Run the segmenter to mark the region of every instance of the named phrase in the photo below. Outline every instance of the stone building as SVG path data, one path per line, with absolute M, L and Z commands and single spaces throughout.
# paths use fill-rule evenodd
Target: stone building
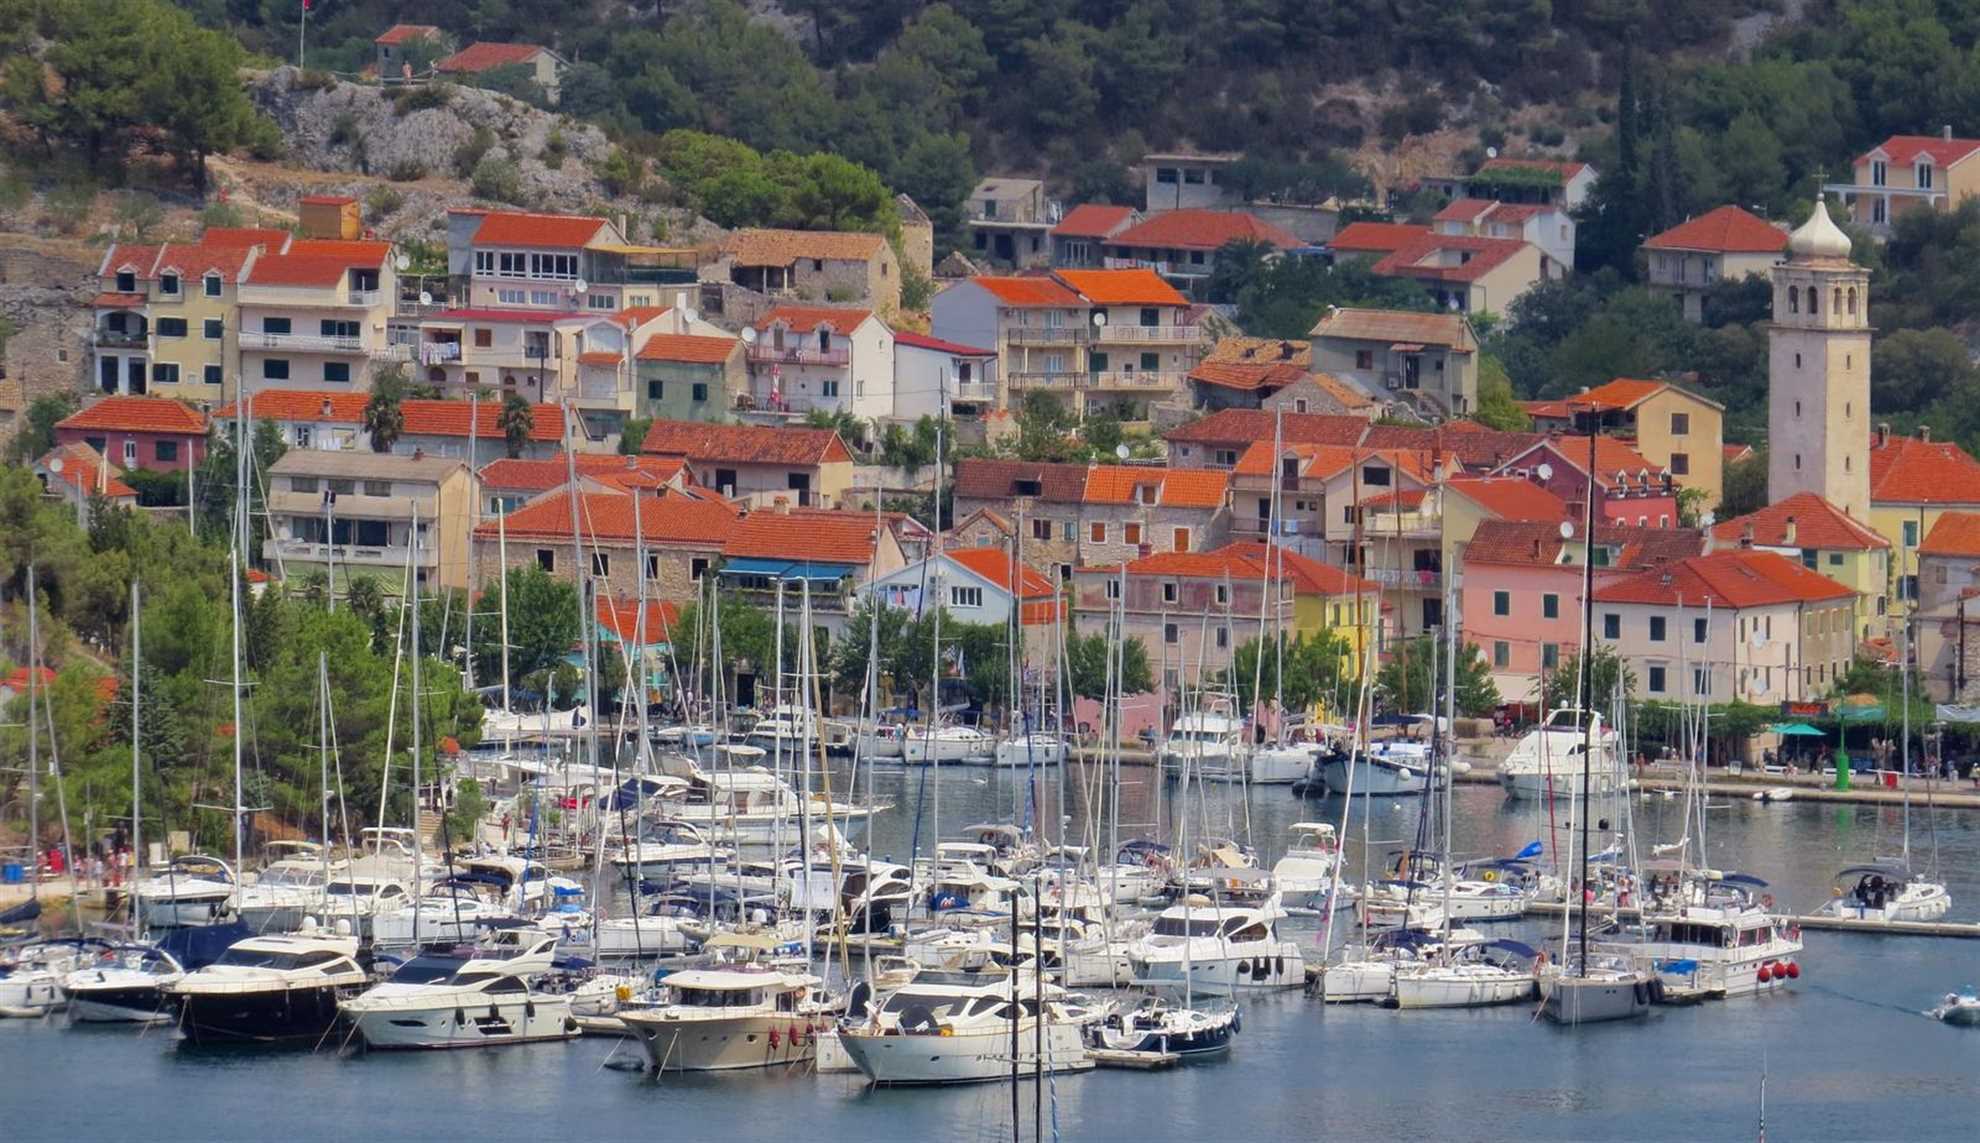
M 646 597 L 682 604 L 694 601 L 702 578 L 720 561 L 724 542 L 742 517 L 737 507 L 724 501 L 668 490 L 659 495 L 639 495 L 618 491 L 579 491 L 575 510 L 585 557 L 580 561 L 572 533 L 572 494 L 567 487 L 541 496 L 499 520 L 486 520 L 474 530 L 475 561 L 483 579 L 493 578 L 495 569 L 535 566 L 560 579 L 572 582 L 577 566 L 598 583 L 600 594 L 623 599 L 636 598 L 640 587 L 640 553 L 644 555 Z

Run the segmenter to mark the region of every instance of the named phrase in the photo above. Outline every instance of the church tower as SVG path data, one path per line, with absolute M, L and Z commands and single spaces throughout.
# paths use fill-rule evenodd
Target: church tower
M 1871 330 L 1868 321 L 1868 272 L 1850 261 L 1851 240 L 1830 220 L 1825 204 L 1818 199 L 1809 220 L 1790 235 L 1787 259 L 1773 267 L 1773 320 L 1770 327 L 1768 469 L 1768 495 L 1772 503 L 1802 492 L 1815 492 L 1858 521 L 1869 519 L 1868 425 Z

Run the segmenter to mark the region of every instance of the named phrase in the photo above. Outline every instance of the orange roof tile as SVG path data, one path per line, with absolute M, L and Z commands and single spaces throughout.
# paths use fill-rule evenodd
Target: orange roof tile
M 278 286 L 334 287 L 342 283 L 348 270 L 354 263 L 345 257 L 285 254 L 264 256 L 253 265 L 245 280 L 246 284 Z
M 650 545 L 673 545 L 718 548 L 735 527 L 740 511 L 727 501 L 676 494 L 630 495 L 620 492 L 584 492 L 577 497 L 578 525 L 586 543 L 632 544 L 636 536 Z M 543 539 L 570 543 L 572 496 L 568 490 L 530 502 L 508 514 L 506 520 L 487 520 L 476 527 L 477 538 L 497 538 L 505 527 L 509 539 Z
M 1338 253 L 1385 254 L 1419 241 L 1432 233 L 1429 227 L 1418 225 L 1361 221 L 1351 223 L 1338 231 L 1326 245 Z
M 699 462 L 712 463 L 727 462 L 805 466 L 853 460 L 849 449 L 832 429 L 713 424 L 687 421 L 655 420 L 649 428 L 641 446 L 644 453 L 678 455 Z
M 1370 428 L 1365 418 L 1343 415 L 1287 413 L 1280 415 L 1265 410 L 1223 409 L 1163 435 L 1171 443 L 1229 444 L 1240 445 L 1270 441 L 1274 438 L 1275 420 L 1281 425 L 1282 440 L 1288 443 L 1321 443 L 1351 445 L 1358 443 Z
M 822 325 L 830 326 L 837 333 L 848 334 L 872 316 L 872 311 L 861 308 L 814 306 L 781 303 L 774 306 L 755 322 L 755 328 L 760 332 L 767 330 L 773 325 L 781 323 L 795 332 L 808 333 Z
M 1152 270 L 1136 268 L 1108 270 L 1062 270 L 1054 273 L 1059 280 L 1095 304 L 1112 305 L 1184 306 L 1189 304 L 1187 299 Z
M 144 244 L 116 243 L 107 248 L 99 272 L 106 277 L 113 277 L 121 271 L 132 271 L 140 281 L 149 279 L 165 244 Z
M 437 72 L 477 73 L 501 67 L 527 63 L 546 49 L 536 45 L 508 43 L 477 42 L 459 52 L 438 61 L 433 66 Z
M 739 339 L 730 337 L 675 334 L 653 334 L 638 348 L 637 359 L 642 360 L 698 364 L 724 364 L 742 344 Z
M 876 541 L 874 520 L 871 513 L 792 508 L 785 510 L 775 508 L 750 511 L 730 532 L 722 550 L 726 558 L 785 558 L 829 563 L 866 564 L 872 560 Z
M 1138 490 L 1145 487 L 1154 488 L 1157 506 L 1185 508 L 1216 508 L 1224 505 L 1229 477 L 1219 469 L 1172 469 L 1117 465 L 1095 465 L 1088 468 L 1082 499 L 1083 503 L 1124 505 L 1138 502 Z
M 113 499 L 135 498 L 138 493 L 121 478 L 123 470 L 85 442 L 73 442 L 59 445 L 43 456 L 38 463 L 55 477 L 74 487 Z M 55 471 L 52 462 L 61 461 L 60 472 Z
M 275 228 L 253 227 L 210 227 L 205 229 L 197 244 L 217 248 L 239 249 L 256 245 L 263 246 L 268 254 L 286 252 L 293 237 L 289 231 Z
M 161 275 L 168 271 L 175 271 L 189 280 L 204 278 L 209 272 L 216 273 L 226 282 L 239 282 L 243 270 L 255 256 L 255 248 L 248 246 L 213 245 L 203 243 L 198 245 L 168 244 L 162 248 L 153 270 L 153 275 Z M 182 293 L 191 287 L 181 286 Z
M 1026 275 L 1001 277 L 981 276 L 967 280 L 991 292 L 1006 307 L 1044 308 L 1079 308 L 1082 304 L 1081 297 L 1052 277 Z
M 1436 345 L 1464 352 L 1476 350 L 1476 339 L 1466 318 L 1459 314 L 1345 307 L 1339 307 L 1324 313 L 1309 333 L 1312 338 L 1336 338 L 1420 345 Z
M 1980 504 L 1980 463 L 1956 444 L 1893 435 L 1886 440 L 1872 439 L 1870 453 L 1872 502 Z
M 1938 519 L 1917 550 L 1919 555 L 1966 557 L 1980 557 L 1980 513 L 1956 512 L 1944 512 Z
M 1933 162 L 1941 167 L 1948 167 L 1964 159 L 1980 149 L 1980 140 L 1966 139 L 1945 139 L 1941 136 L 1924 136 L 1894 135 L 1872 150 L 1859 157 L 1858 161 L 1866 161 L 1879 153 L 1890 162 L 1900 166 L 1913 164 L 1920 155 L 1930 156 Z
M 1012 554 L 1001 547 L 985 546 L 946 551 L 944 555 L 956 563 L 988 581 L 1007 594 L 1012 592 L 1011 582 Z M 1028 564 L 1018 563 L 1019 580 L 1022 585 L 1022 598 L 1026 600 L 1052 597 L 1055 593 L 1054 584 L 1040 572 Z
M 1080 503 L 1084 499 L 1088 468 L 1085 464 L 1037 462 L 986 458 L 962 458 L 955 462 L 954 496 L 967 500 L 1007 501 L 1022 494 L 1051 503 Z M 1020 493 L 1020 486 L 1037 485 L 1037 491 Z
M 1365 448 L 1357 445 L 1335 445 L 1285 441 L 1279 457 L 1297 459 L 1301 478 L 1326 480 L 1344 472 L 1357 461 L 1382 460 L 1419 482 L 1429 482 L 1435 478 L 1418 454 L 1407 450 Z M 1254 442 L 1242 453 L 1232 472 L 1237 475 L 1254 476 L 1271 476 L 1282 470 L 1275 461 L 1271 440 Z M 1371 496 L 1382 494 L 1365 489 Z
M 156 433 L 173 433 L 203 436 L 208 428 L 205 414 L 190 406 L 169 398 L 138 396 L 105 396 L 55 424 L 58 430 L 95 430 Z
M 1051 232 L 1054 236 L 1096 239 L 1107 237 L 1132 220 L 1135 213 L 1132 207 L 1097 204 L 1081 204 L 1068 211 Z
M 620 642 L 635 642 L 642 634 L 640 605 L 638 600 L 599 596 L 595 598 L 596 619 L 601 628 L 611 632 Z M 665 642 L 680 620 L 680 609 L 672 602 L 649 598 L 645 603 L 643 635 L 648 643 Z
M 955 356 L 980 357 L 996 357 L 996 350 L 969 346 L 910 331 L 899 331 L 894 334 L 897 347 L 919 348 Z
M 622 352 L 611 350 L 588 350 L 580 353 L 577 359 L 580 365 L 599 365 L 610 366 L 620 364 L 623 360 Z
M 679 457 L 647 456 L 627 456 L 587 453 L 578 453 L 573 460 L 579 477 L 627 488 L 651 488 L 667 483 L 682 472 L 685 462 Z M 536 494 L 564 485 L 570 468 L 562 452 L 544 459 L 502 458 L 483 466 L 478 474 L 485 488 Z
M 1718 607 L 1742 608 L 1797 603 L 1821 602 L 1851 597 L 1853 590 L 1804 567 L 1800 562 L 1771 551 L 1740 549 L 1690 557 L 1667 565 L 1598 584 L 1593 595 L 1600 602 L 1676 605 L 1681 598 L 1687 605 L 1704 606 L 1708 599 Z
M 1705 251 L 1717 253 L 1772 253 L 1784 250 L 1788 240 L 1787 232 L 1736 206 L 1724 205 L 1654 235 L 1642 244 L 1648 249 Z
M 1712 528 L 1713 537 L 1722 542 L 1739 542 L 1751 527 L 1753 543 L 1760 546 L 1789 546 L 1785 528 L 1791 519 L 1795 524 L 1796 536 L 1792 546 L 1816 549 L 1866 550 L 1889 548 L 1889 541 L 1869 528 L 1853 520 L 1838 508 L 1814 492 L 1803 492 L 1789 497 L 1749 514 L 1720 522 Z
M 1653 464 L 1627 442 L 1613 437 L 1598 435 L 1595 439 L 1595 460 L 1598 481 L 1605 487 L 1610 486 L 1616 473 L 1625 473 L 1633 477 L 1640 473 L 1648 473 L 1653 477 L 1663 474 L 1666 470 Z M 1571 466 L 1578 472 L 1585 472 L 1588 465 L 1588 438 L 1584 436 L 1560 435 L 1547 437 L 1505 461 L 1501 468 L 1522 467 L 1534 451 L 1544 448 L 1557 459 Z
M 1205 360 L 1189 371 L 1188 378 L 1193 381 L 1241 391 L 1253 391 L 1261 389 L 1276 390 L 1303 380 L 1310 376 L 1305 366 L 1286 363 L 1269 363 L 1245 364 Z
M 1560 497 L 1532 481 L 1517 477 L 1481 477 L 1477 478 L 1453 478 L 1446 483 L 1449 490 L 1464 496 L 1501 520 L 1530 521 L 1557 523 L 1567 517 L 1567 505 Z
M 1218 550 L 1241 554 L 1262 570 L 1281 570 L 1294 581 L 1297 589 L 1324 595 L 1338 595 L 1379 592 L 1379 585 L 1333 565 L 1325 563 L 1283 546 L 1269 545 L 1265 540 L 1238 540 Z
M 393 46 L 415 38 L 437 38 L 441 30 L 435 26 L 415 24 L 395 24 L 374 39 L 375 44 Z
M 1197 209 L 1179 209 L 1158 214 L 1107 239 L 1106 245 L 1133 248 L 1214 250 L 1233 242 L 1263 242 L 1286 250 L 1306 245 L 1301 239 L 1280 227 L 1244 212 Z
M 379 266 L 392 252 L 392 243 L 378 240 L 307 239 L 299 238 L 292 241 L 283 253 L 294 256 L 338 258 L 353 266 Z
M 597 238 L 600 230 L 607 226 L 607 220 L 598 217 L 517 212 L 489 212 L 484 216 L 471 241 L 475 246 L 496 245 L 568 248 L 581 248 Z
M 112 291 L 98 294 L 91 303 L 94 308 L 111 309 L 123 309 L 142 308 L 149 300 L 144 293 L 121 293 Z
M 483 439 L 500 440 L 504 435 L 500 422 L 503 404 L 494 400 L 474 402 L 451 400 L 410 399 L 401 402 L 404 436 L 434 435 L 466 438 L 473 434 Z M 532 405 L 533 417 L 529 440 L 538 443 L 560 443 L 564 437 L 564 419 L 562 406 L 554 404 L 538 403 Z M 474 413 L 472 434 L 470 430 L 470 410 Z
M 270 389 L 251 395 L 249 413 L 253 419 L 285 422 L 360 423 L 368 394 L 344 391 Z M 213 416 L 216 421 L 230 421 L 238 415 L 235 403 L 230 402 L 214 412 Z
M 1455 282 L 1473 282 L 1518 255 L 1530 245 L 1521 239 L 1434 234 L 1392 251 L 1373 265 L 1372 270 L 1377 274 Z M 1439 253 L 1453 250 L 1471 254 L 1469 259 L 1455 265 L 1429 260 Z
M 356 201 L 355 196 L 335 194 L 315 194 L 302 196 L 299 200 L 303 205 L 329 205 L 336 206 L 355 205 Z M 297 239 L 291 246 L 299 244 L 307 240 Z M 320 241 L 333 241 L 331 240 L 316 240 Z
M 742 229 L 733 233 L 723 245 L 723 252 L 741 266 L 788 266 L 801 258 L 841 261 L 866 261 L 881 253 L 885 245 L 885 238 L 874 233 L 835 231 L 812 231 L 781 229 Z

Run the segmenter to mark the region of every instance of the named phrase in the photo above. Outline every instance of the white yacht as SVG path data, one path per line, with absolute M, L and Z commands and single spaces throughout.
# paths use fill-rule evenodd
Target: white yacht
M 1918 922 L 1935 920 L 1945 915 L 1950 906 L 1950 897 L 1945 885 L 1915 874 L 1902 864 L 1894 862 L 1849 867 L 1837 873 L 1835 895 L 1818 910 L 1823 915 L 1862 920 Z
M 1315 751 L 1310 745 L 1288 744 L 1261 747 L 1250 754 L 1248 781 L 1254 785 L 1291 784 L 1310 777 L 1314 767 Z
M 358 935 L 371 937 L 374 917 L 399 911 L 411 904 L 412 898 L 403 884 L 397 880 L 354 873 L 331 879 L 323 889 L 321 922 L 326 925 L 348 924 Z
M 1434 854 L 1405 851 L 1391 856 L 1387 879 L 1365 886 L 1361 900 L 1363 919 L 1370 927 L 1434 927 L 1446 918 L 1452 922 L 1514 920 L 1522 917 L 1532 894 L 1525 885 L 1495 877 L 1470 878 L 1447 872 Z M 1425 922 L 1431 910 L 1437 913 L 1433 923 Z
M 368 982 L 368 974 L 356 963 L 357 941 L 354 937 L 320 931 L 250 937 L 231 946 L 212 964 L 185 975 L 162 989 L 178 1010 L 178 1027 L 194 1043 L 283 1042 L 316 1043 L 336 1024 L 339 1002 L 356 995 Z
M 1226 1054 L 1242 1024 L 1236 1007 L 1208 1010 L 1184 1008 L 1152 995 L 1130 1011 L 1111 1013 L 1086 1027 L 1088 1048 L 1109 1052 L 1157 1055 L 1175 1054 L 1191 1059 Z
M 1619 1020 L 1645 1015 L 1665 994 L 1664 984 L 1654 973 L 1631 964 L 1627 958 L 1590 953 L 1585 972 L 1578 957 L 1541 967 L 1537 974 L 1544 1016 L 1557 1023 L 1573 1025 Z
M 436 944 L 453 945 L 472 943 L 481 927 L 491 922 L 514 920 L 518 914 L 507 906 L 494 903 L 468 888 L 451 884 L 442 884 L 416 902 L 408 902 L 401 909 L 374 914 L 371 920 L 371 940 L 377 947 L 386 948 Z
M 1186 764 L 1191 772 L 1213 779 L 1231 776 L 1243 751 L 1244 721 L 1234 713 L 1234 701 L 1228 696 L 1207 695 L 1196 711 L 1184 714 L 1173 722 L 1169 735 L 1160 748 L 1160 759 L 1164 769 L 1180 772 Z
M 1273 881 L 1288 907 L 1321 909 L 1327 906 L 1340 856 L 1336 829 L 1332 824 L 1317 822 L 1295 822 L 1289 827 L 1293 838 L 1286 852 L 1271 868 Z
M 1751 875 L 1707 870 L 1682 870 L 1665 861 L 1645 864 L 1649 881 L 1642 919 L 1648 931 L 1639 941 L 1603 941 L 1598 951 L 1629 958 L 1631 966 L 1657 972 L 1668 991 L 1687 996 L 1741 996 L 1780 990 L 1801 974 L 1798 957 L 1803 947 L 1799 930 L 1770 912 L 1771 901 L 1763 902 L 1764 881 Z
M 172 860 L 166 869 L 155 872 L 138 886 L 135 892 L 136 904 L 143 925 L 148 928 L 166 928 L 210 924 L 230 911 L 238 889 L 234 871 L 224 860 L 207 855 L 183 855 Z
M 834 1008 L 821 991 L 822 979 L 804 970 L 757 962 L 688 969 L 670 973 L 660 981 L 660 994 L 653 1003 L 620 1012 L 619 1019 L 642 1045 L 651 1072 L 731 1070 L 798 1063 L 813 1059 L 819 1031 L 833 1019 Z
M 1526 733 L 1497 768 L 1498 781 L 1510 798 L 1537 800 L 1578 800 L 1582 795 L 1585 722 L 1592 722 L 1592 752 L 1587 769 L 1590 795 L 1597 798 L 1612 797 L 1621 790 L 1622 777 L 1613 754 L 1615 735 L 1600 713 L 1564 707 L 1550 711 L 1542 723 Z
M 899 759 L 903 757 L 903 749 L 907 728 L 904 724 L 896 722 L 878 722 L 863 725 L 856 733 L 857 749 L 860 757 L 867 759 Z
M 61 980 L 61 989 L 68 999 L 71 1017 L 80 1022 L 158 1023 L 171 1019 L 171 1009 L 161 989 L 184 976 L 184 969 L 176 959 L 156 946 L 134 943 L 102 949 L 90 962 L 80 964 Z
M 1486 943 L 1483 933 L 1469 928 L 1443 930 L 1440 919 L 1437 929 L 1417 928 L 1392 930 L 1374 934 L 1364 944 L 1344 946 L 1336 958 L 1321 968 L 1314 993 L 1328 1003 L 1387 1002 L 1394 997 L 1396 973 L 1424 963 L 1438 956 L 1447 945 L 1454 951 Z
M 1084 1026 L 1107 1013 L 1084 1004 L 1025 969 L 1007 969 L 986 961 L 975 968 L 922 970 L 871 1012 L 853 1012 L 839 1027 L 838 1041 L 860 1071 L 875 1085 L 929 1085 L 1008 1080 L 1014 1066 L 1024 1075 L 1037 1066 L 1056 1074 L 1088 1070 L 1094 1066 L 1084 1048 Z M 1013 1031 L 1018 1045 L 1015 1060 L 1012 1055 Z
M 1002 768 L 1046 767 L 1060 765 L 1066 761 L 1070 752 L 1067 742 L 1058 735 L 1042 731 L 1033 731 L 997 740 L 992 758 L 995 765 Z
M 1394 979 L 1394 998 L 1397 1008 L 1410 1009 L 1494 1006 L 1530 999 L 1535 991 L 1537 951 L 1513 940 L 1497 940 L 1453 950 L 1452 955 L 1396 968 Z
M 324 861 L 320 846 L 313 843 L 289 841 L 270 841 L 266 848 L 276 855 L 251 882 L 240 889 L 236 907 L 238 918 L 254 932 L 289 932 L 302 928 L 305 917 L 320 916 L 324 905 L 324 890 L 329 879 L 325 870 L 340 871 L 343 863 L 332 865 Z
M 708 866 L 728 852 L 717 848 L 693 823 L 672 819 L 648 819 L 638 824 L 632 837 L 620 839 L 608 849 L 608 860 L 617 865 L 634 867 L 644 876 L 668 877 L 676 866 Z
M 109 943 L 96 938 L 55 938 L 31 942 L 0 951 L 0 1017 L 35 1018 L 62 1008 L 67 1000 L 61 985 L 69 973 L 94 962 L 98 956 L 110 949 Z
M 552 969 L 558 938 L 524 926 L 492 931 L 471 947 L 417 955 L 398 967 L 387 980 L 340 1004 L 340 1011 L 371 1049 L 437 1049 L 475 1047 L 572 1038 L 579 1030 L 571 1015 L 571 994 L 539 992 L 535 980 Z
M 1321 755 L 1317 772 L 1331 796 L 1346 796 L 1351 789 L 1353 796 L 1411 796 L 1424 794 L 1429 789 L 1432 766 L 1431 748 L 1428 743 L 1406 740 L 1382 740 L 1370 743 L 1366 752 L 1357 755 L 1341 747 Z
M 1276 893 L 1260 905 L 1218 905 L 1207 898 L 1194 895 L 1163 911 L 1155 920 L 1149 933 L 1129 947 L 1128 954 L 1136 986 L 1182 988 L 1208 995 L 1298 987 L 1304 983 L 1304 959 L 1298 942 L 1278 938 L 1275 923 L 1285 915 Z
M 924 726 L 911 727 L 906 731 L 903 741 L 903 761 L 909 765 L 924 765 L 934 763 L 956 763 L 993 760 L 997 741 L 993 736 L 972 726 L 941 724 L 932 728 Z
M 745 737 L 746 743 L 770 751 L 780 751 L 786 758 L 794 755 L 808 743 L 816 750 L 820 729 L 816 715 L 798 705 L 778 704 L 761 717 L 750 729 Z
M 689 788 L 685 801 L 665 807 L 665 816 L 691 825 L 705 837 L 735 845 L 781 848 L 804 843 L 803 824 L 808 816 L 815 838 L 866 822 L 872 814 L 891 807 L 826 801 L 822 794 L 813 792 L 808 803 L 787 781 L 757 763 L 765 756 L 759 748 L 743 746 L 717 747 L 730 761 L 710 771 L 689 759 L 678 759 L 687 765 Z

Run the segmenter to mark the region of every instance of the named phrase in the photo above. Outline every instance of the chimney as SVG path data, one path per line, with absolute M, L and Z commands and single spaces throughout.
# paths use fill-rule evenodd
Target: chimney
M 1542 540 L 1536 536 L 1533 541 L 1532 546 L 1533 550 L 1532 554 L 1536 562 L 1542 555 Z
M 1879 422 L 1876 430 L 1877 440 L 1877 447 L 1887 447 L 1890 439 L 1891 427 L 1890 422 Z
M 1797 547 L 1798 529 L 1796 518 L 1791 515 L 1784 520 L 1783 546 L 1790 547 Z
M 1753 524 L 1749 522 L 1742 527 L 1738 545 L 1742 548 L 1750 548 L 1754 545 L 1755 531 Z
M 326 396 L 321 403 L 321 415 L 326 418 L 331 417 L 333 410 L 333 404 L 330 398 Z
M 423 460 L 423 448 L 417 445 L 413 454 L 412 455 L 412 459 L 417 460 Z
M 773 505 L 777 514 L 788 516 L 790 512 L 790 503 L 788 497 L 779 496 L 774 498 Z
M 1952 127 L 1949 123 L 1942 126 L 1942 139 L 1947 142 L 1951 142 L 1953 138 Z
M 1929 443 L 1931 439 L 1931 430 L 1930 425 L 1921 423 L 1918 427 L 1917 432 L 1918 439 L 1922 443 Z

